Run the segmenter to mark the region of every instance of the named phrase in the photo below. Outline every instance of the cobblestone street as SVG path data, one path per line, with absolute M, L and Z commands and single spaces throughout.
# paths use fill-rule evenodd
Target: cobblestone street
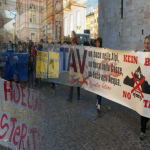
M 76 88 L 74 88 L 74 92 L 73 101 L 71 102 L 66 101 L 66 98 L 68 98 L 69 90 L 69 86 L 57 85 L 55 95 L 52 95 L 50 91 L 50 83 L 43 83 L 41 91 L 45 96 L 49 98 L 49 110 L 48 114 L 38 125 L 42 131 L 44 135 L 44 141 L 41 147 L 41 150 L 112 150 L 145 150 L 150 149 L 150 129 L 147 133 L 144 141 L 139 140 L 140 130 L 140 116 L 135 112 L 127 108 L 104 98 L 102 98 L 101 116 L 98 118 L 96 107 L 95 108 L 96 100 L 96 95 L 81 88 L 81 100 L 76 100 Z M 6 148 L 0 147 L 1 150 Z
M 76 88 L 74 88 L 74 92 L 73 101 L 71 102 L 66 101 L 66 98 L 68 98 L 69 90 L 69 86 L 59 85 L 57 86 L 55 95 L 50 94 L 50 88 L 49 83 L 44 83 L 41 90 L 43 94 L 49 98 L 49 113 L 45 119 L 45 123 L 43 122 L 41 123 L 43 131 L 46 137 L 43 144 L 41 148 L 43 150 L 104 150 L 108 150 L 112 149 L 121 150 L 119 149 L 126 150 L 130 149 L 135 150 L 141 150 L 150 149 L 150 131 L 147 131 L 147 135 L 144 142 L 139 139 L 140 131 L 140 116 L 134 111 L 104 98 L 102 100 L 101 115 L 102 116 L 98 117 L 96 107 L 95 108 L 96 100 L 96 95 L 90 92 L 81 89 L 81 100 L 77 101 L 76 98 Z

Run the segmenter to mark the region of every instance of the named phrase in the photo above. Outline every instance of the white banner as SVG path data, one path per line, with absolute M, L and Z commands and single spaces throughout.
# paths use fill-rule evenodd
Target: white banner
M 82 86 L 82 88 L 102 96 L 113 101 L 132 109 L 139 113 L 141 115 L 150 118 L 150 72 L 149 68 L 150 64 L 150 53 L 144 52 L 125 51 L 117 50 L 93 48 L 88 50 L 88 72 L 89 78 L 85 80 L 87 81 Z
M 0 114 L 0 144 L 6 147 L 8 147 L 14 149 L 27 149 L 32 150 L 41 149 L 42 144 L 44 140 L 44 133 L 41 132 L 41 122 L 43 122 L 44 117 L 47 113 L 48 109 L 48 104 L 47 106 L 48 99 L 38 91 L 36 90 L 26 88 L 13 82 L 14 83 L 10 82 L 4 80 L 0 78 L 0 101 L 1 105 Z
M 95 48 L 76 46 L 77 47 L 64 49 L 66 48 L 60 47 L 60 62 L 61 70 L 64 70 L 59 72 L 59 79 L 47 79 L 47 81 L 59 83 L 68 85 L 73 86 L 79 86 L 89 91 L 102 96 L 106 98 L 129 108 L 134 110 L 143 116 L 150 118 L 150 73 L 149 69 L 150 65 L 150 53 L 146 52 L 123 51 L 119 50 L 115 50 L 99 48 Z M 29 89 L 15 83 L 10 82 L 0 79 L 0 95 L 1 99 L 0 120 L 0 144 L 6 146 L 11 143 L 15 147 L 19 149 L 40 149 L 42 144 L 44 140 L 44 134 L 40 132 L 40 127 L 43 128 L 38 123 L 40 124 L 44 118 L 48 111 L 48 99 L 38 91 L 33 89 Z M 35 143 L 36 139 L 38 139 L 39 143 Z

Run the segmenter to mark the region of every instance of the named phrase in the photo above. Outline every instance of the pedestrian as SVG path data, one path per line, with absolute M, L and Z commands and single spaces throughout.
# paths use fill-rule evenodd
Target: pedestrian
M 97 95 L 97 101 L 96 106 L 98 113 L 99 117 L 100 115 L 101 105 L 101 101 L 102 97 L 99 95 Z M 102 47 L 102 38 L 100 37 L 99 36 L 96 40 L 96 47 Z M 92 48 L 92 45 L 91 46 Z
M 103 98 L 99 95 L 97 95 L 98 103 L 97 101 L 96 107 L 97 105 L 98 114 L 100 115 L 101 100 Z M 102 38 L 100 36 L 98 39 L 97 37 L 96 43 L 96 47 L 102 47 Z
M 146 131 L 148 129 L 147 124 L 149 120 L 149 118 L 142 116 L 141 117 L 141 130 L 140 139 L 143 140 L 144 140 Z M 144 45 L 145 43 L 145 48 L 144 52 L 150 52 L 150 35 L 146 36 L 144 42 L 145 42 Z M 136 48 L 135 52 L 139 51 L 137 49 Z
M 90 46 L 89 42 L 88 41 L 87 37 L 85 37 L 84 42 L 84 44 L 82 45 L 86 46 Z
M 12 50 L 13 48 L 12 42 L 10 40 L 7 45 L 7 50 Z
M 33 53 L 33 48 L 32 46 L 30 53 L 29 60 L 29 64 L 30 78 L 30 87 L 33 88 L 35 87 L 35 69 L 34 71 L 35 67 L 35 55 Z
M 43 48 L 44 42 L 42 38 L 40 41 L 40 43 L 37 49 L 39 51 L 43 51 Z M 42 85 L 42 81 L 41 78 L 38 79 L 39 83 L 39 87 L 40 89 Z
M 33 44 L 31 40 L 30 39 L 28 46 L 27 45 L 26 49 L 28 56 L 28 77 L 27 81 L 26 86 L 29 87 L 30 81 L 30 59 L 31 51 Z
M 81 45 L 80 38 L 78 35 L 77 40 L 77 44 L 80 45 Z
M 71 38 L 70 43 L 75 46 L 76 44 L 77 46 L 77 37 L 75 31 L 72 31 L 71 34 Z M 70 86 L 69 98 L 66 100 L 72 102 L 73 94 L 73 86 Z M 80 87 L 77 87 L 77 100 L 80 100 Z

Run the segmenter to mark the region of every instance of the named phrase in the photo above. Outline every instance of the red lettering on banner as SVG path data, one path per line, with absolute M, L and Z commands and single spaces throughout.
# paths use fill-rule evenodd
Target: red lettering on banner
M 143 100 L 144 104 L 144 107 L 147 108 L 148 100 Z
M 23 100 L 25 96 L 24 92 L 23 94 L 23 89 L 25 89 L 25 87 L 21 85 L 20 85 L 22 93 L 22 100 L 21 105 L 23 106 L 27 106 L 27 104 L 23 102 Z
M 131 97 L 131 93 L 124 91 L 123 92 L 123 97 L 128 98 L 130 101 Z
M 32 128 L 34 129 L 30 129 L 29 132 L 30 134 L 31 132 L 33 140 L 34 150 L 36 150 L 36 144 L 35 137 L 35 133 L 39 133 L 37 132 L 37 128 Z
M 29 139 L 29 135 L 27 138 L 27 146 L 29 150 L 30 150 L 30 146 Z
M 78 83 L 83 84 L 89 85 L 88 84 L 88 82 L 86 81 L 78 81 Z
M 18 93 L 19 95 L 17 100 L 16 101 L 15 94 L 15 88 L 14 91 L 13 95 L 14 101 L 15 103 L 19 103 L 20 99 L 20 92 L 18 84 L 16 82 L 17 90 L 18 88 Z
M 18 145 L 18 141 L 17 143 L 15 139 L 16 136 L 20 136 L 20 126 L 17 126 L 14 133 L 13 140 L 14 145 Z M 17 132 L 17 130 L 18 130 L 18 131 Z
M 0 122 L 1 126 L 1 129 L 4 129 L 6 126 L 7 128 L 6 132 L 2 135 L 0 135 L 0 139 L 3 139 L 8 131 L 9 129 L 9 125 L 6 123 L 3 125 L 2 126 L 3 118 L 7 118 L 5 119 L 8 120 L 8 118 L 6 114 L 3 114 L 1 120 L 1 124 Z
M 24 141 L 23 140 L 26 137 L 27 134 L 27 125 L 25 123 L 22 124 L 22 132 L 21 132 L 21 136 L 20 137 L 19 149 L 21 148 L 21 143 L 23 143 L 23 149 L 24 149 Z M 24 129 L 26 130 L 25 133 L 24 133 Z M 24 133 L 24 134 L 23 134 Z
M 124 62 L 129 62 L 127 60 L 128 56 L 126 55 L 124 55 Z
M 16 121 L 17 123 L 17 119 L 15 118 L 10 118 L 10 119 L 13 124 L 12 130 L 10 135 L 9 142 L 11 142 L 12 136 L 14 132 L 15 124 Z
M 111 90 L 111 87 L 108 86 L 104 83 L 103 82 L 102 88 L 106 89 Z
M 69 82 L 69 80 L 66 82 L 71 83 L 72 83 L 71 79 Z
M 100 87 L 100 86 L 97 82 L 96 84 L 92 84 L 92 86 L 97 87 L 101 88 Z
M 44 134 L 39 141 L 40 141 L 39 144 L 40 142 L 39 149 L 40 150 L 42 144 L 44 140 Z M 40 138 L 40 135 L 39 136 Z
M 13 95 L 12 90 L 12 82 L 9 82 L 10 84 L 9 83 L 10 87 L 11 88 L 7 89 L 7 81 L 4 81 L 4 89 L 5 97 L 5 101 L 7 101 L 7 93 L 10 92 L 11 94 L 11 102 L 12 100 L 12 93 Z
M 137 56 L 125 55 L 124 56 L 124 60 L 123 61 L 125 62 L 137 64 L 138 58 Z
M 147 66 L 150 66 L 150 58 L 145 58 L 145 64 L 143 65 Z
M 31 109 L 32 109 L 32 105 L 29 103 L 30 91 L 28 87 L 28 100 L 27 98 L 28 108 Z

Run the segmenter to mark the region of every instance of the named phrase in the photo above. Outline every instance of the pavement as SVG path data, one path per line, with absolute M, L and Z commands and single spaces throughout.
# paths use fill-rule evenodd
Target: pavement
M 104 98 L 102 98 L 101 114 L 99 118 L 95 105 L 97 100 L 96 95 L 81 88 L 81 99 L 77 101 L 77 91 L 75 87 L 74 90 L 73 101 L 71 102 L 65 101 L 68 97 L 69 91 L 69 86 L 57 85 L 55 95 L 51 94 L 50 89 L 50 83 L 43 83 L 41 91 L 45 96 L 49 98 L 48 106 L 50 111 L 48 113 L 39 124 L 41 126 L 41 130 L 45 136 L 44 141 L 41 147 L 41 150 L 150 150 L 150 130 L 147 131 L 145 140 L 143 141 L 139 140 L 140 130 L 140 115 L 134 111 Z M 1 149 L 1 146 L 0 150 L 5 150 L 5 148 Z

